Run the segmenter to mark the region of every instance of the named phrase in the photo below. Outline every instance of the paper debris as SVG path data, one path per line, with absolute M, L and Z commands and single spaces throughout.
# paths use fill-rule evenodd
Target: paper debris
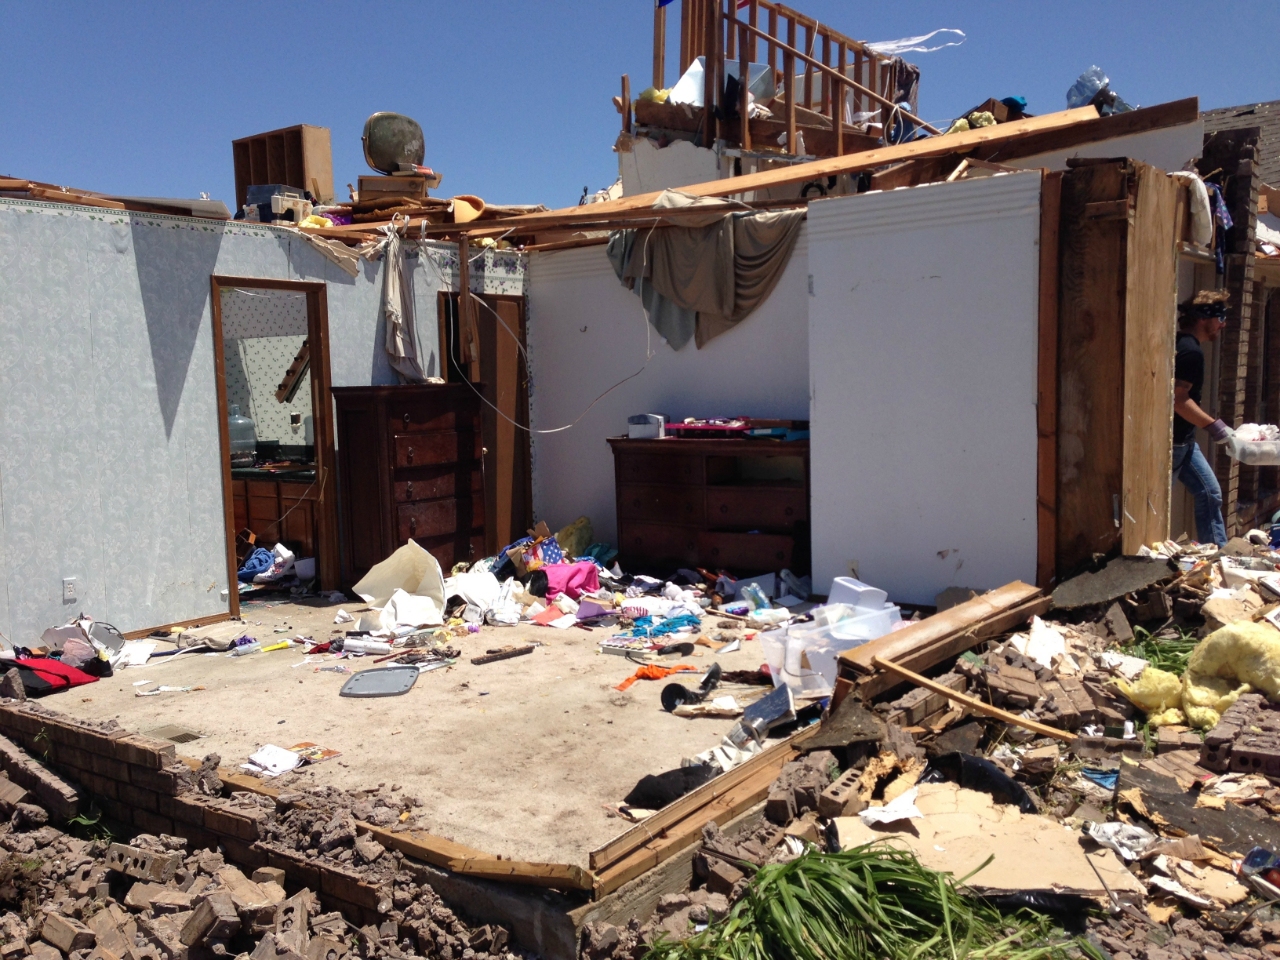
M 913 787 L 885 806 L 877 807 L 870 807 L 861 811 L 859 815 L 863 823 L 869 826 L 892 823 L 907 819 L 918 819 L 924 817 L 915 804 L 919 787 Z
M 242 764 L 242 768 L 252 772 L 274 777 L 293 770 L 303 762 L 303 758 L 300 754 L 275 745 L 267 744 L 250 756 L 248 763 Z

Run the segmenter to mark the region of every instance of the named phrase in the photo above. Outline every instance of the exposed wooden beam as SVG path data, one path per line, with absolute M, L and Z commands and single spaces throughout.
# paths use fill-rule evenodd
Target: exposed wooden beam
M 681 187 L 680 191 L 696 196 L 727 196 L 791 184 L 803 183 L 836 175 L 860 172 L 903 160 L 973 151 L 977 148 L 989 149 L 1034 133 L 1071 127 L 1097 119 L 1096 108 L 1086 107 L 890 146 L 773 169 L 752 174 Z M 638 210 L 649 210 L 661 194 L 657 191 L 590 205 L 591 209 L 575 207 L 507 219 L 466 231 L 475 236 L 495 235 L 507 232 L 526 235 L 550 221 L 565 223 L 581 220 L 602 220 L 614 214 L 630 214 Z

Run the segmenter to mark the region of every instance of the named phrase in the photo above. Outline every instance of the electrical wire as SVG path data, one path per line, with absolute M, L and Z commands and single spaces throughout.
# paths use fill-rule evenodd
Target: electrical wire
M 642 366 L 634 373 L 617 382 L 593 399 L 575 420 L 562 426 L 549 429 L 534 429 L 516 421 L 487 399 L 465 376 L 462 380 L 477 396 L 487 406 L 511 425 L 530 434 L 548 435 L 565 431 L 577 425 L 597 403 L 614 390 L 643 373 L 655 355 L 651 337 L 652 327 L 641 303 L 640 309 L 644 319 L 646 334 L 646 358 Z M 522 341 L 489 304 L 469 290 L 465 294 L 489 311 L 512 338 L 525 361 L 528 371 L 528 353 Z M 642 249 L 644 264 L 648 265 L 649 245 L 653 231 L 662 218 L 655 218 L 647 233 Z M 446 286 L 450 285 L 434 258 L 428 255 L 426 259 L 431 263 L 442 283 Z M 450 356 L 450 360 L 460 369 L 461 359 Z M 469 263 L 476 258 L 468 258 Z

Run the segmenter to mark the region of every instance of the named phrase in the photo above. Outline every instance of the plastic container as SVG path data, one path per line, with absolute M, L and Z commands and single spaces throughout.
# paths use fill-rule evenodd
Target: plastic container
M 249 643 L 235 646 L 230 652 L 232 656 L 238 657 L 255 653 L 261 652 L 263 646 L 255 640 Z
M 1280 465 L 1280 441 L 1260 441 L 1240 440 L 1234 434 L 1225 441 L 1225 449 L 1229 456 L 1246 465 L 1262 465 L 1271 466 Z
M 838 577 L 833 580 L 828 599 L 829 604 L 842 604 L 869 609 L 877 610 L 883 607 L 888 599 L 887 592 L 850 577 Z
M 812 698 L 827 696 L 833 692 L 836 679 L 839 654 L 891 632 L 893 624 L 901 620 L 899 608 L 886 604 L 877 609 L 863 611 L 832 623 L 819 623 L 817 617 L 821 608 L 815 608 L 815 621 L 761 633 L 759 638 L 764 656 L 776 686 L 787 685 L 794 696 Z
M 241 415 L 239 406 L 232 404 L 229 409 L 229 418 L 230 459 L 232 467 L 253 466 L 255 462 L 257 441 L 255 424 L 252 420 Z

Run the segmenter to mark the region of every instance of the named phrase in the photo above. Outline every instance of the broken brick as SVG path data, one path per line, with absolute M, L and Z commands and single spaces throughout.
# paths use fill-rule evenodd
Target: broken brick
M 48 914 L 45 919 L 41 931 L 41 938 L 64 953 L 70 953 L 74 951 L 92 948 L 96 942 L 96 937 L 93 931 L 75 919 L 54 914 Z
M 105 859 L 108 868 L 138 879 L 163 883 L 171 879 L 182 864 L 182 856 L 177 853 L 160 854 L 123 844 L 115 843 L 108 849 Z

